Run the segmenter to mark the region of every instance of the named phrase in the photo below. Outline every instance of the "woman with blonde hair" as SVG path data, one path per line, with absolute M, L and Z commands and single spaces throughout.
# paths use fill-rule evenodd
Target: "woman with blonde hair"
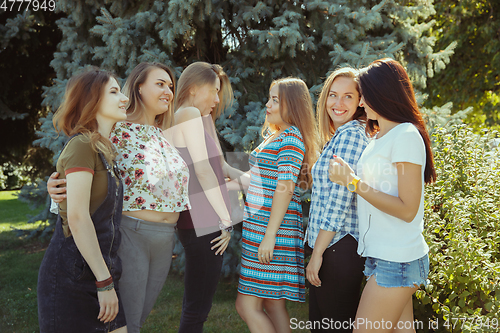
M 63 103 L 54 115 L 53 122 L 56 129 L 70 137 L 57 160 L 57 171 L 67 178 L 67 199 L 61 202 L 55 231 L 40 267 L 37 290 L 40 331 L 44 333 L 63 332 L 127 332 L 125 319 L 118 287 L 118 282 L 122 271 L 118 251 L 120 243 L 120 225 L 123 187 L 113 161 L 116 155 L 114 148 L 108 138 L 115 122 L 126 119 L 125 106 L 129 99 L 120 92 L 120 88 L 114 76 L 108 72 L 93 68 L 71 78 L 67 85 Z
M 309 319 L 312 324 L 311 332 L 322 332 L 335 331 L 352 332 L 351 324 L 355 318 L 359 299 L 364 261 L 356 252 L 359 238 L 356 195 L 343 186 L 331 182 L 328 177 L 329 160 L 338 155 L 355 168 L 358 161 L 368 142 L 365 132 L 366 115 L 364 109 L 358 106 L 361 96 L 359 88 L 355 79 L 358 71 L 348 66 L 333 71 L 325 81 L 318 101 L 316 114 L 318 121 L 321 144 L 323 148 L 318 159 L 312 168 L 313 185 L 311 195 L 311 204 L 305 240 L 305 254 L 312 254 L 306 269 L 306 276 L 311 284 L 309 302 Z
M 242 236 L 242 251 L 241 268 L 236 305 L 237 312 L 247 324 L 251 332 L 290 332 L 290 322 L 284 300 L 305 302 L 305 289 L 302 215 L 299 187 L 305 190 L 311 186 L 312 180 L 310 169 L 316 159 L 317 149 L 317 139 L 311 99 L 308 88 L 302 80 L 295 78 L 285 78 L 272 82 L 269 92 L 269 99 L 266 105 L 266 122 L 262 131 L 266 134 L 265 139 L 251 154 L 250 184 L 246 199 Z
M 124 182 L 123 215 L 121 228 L 122 242 L 118 252 L 123 262 L 123 272 L 120 282 L 125 313 L 129 332 L 137 333 L 151 311 L 167 277 L 170 267 L 175 240 L 175 228 L 180 212 L 190 208 L 187 188 L 189 176 L 188 167 L 178 152 L 163 135 L 163 131 L 173 124 L 173 105 L 174 78 L 169 68 L 159 63 L 141 63 L 133 69 L 125 84 L 124 92 L 130 99 L 127 109 L 127 121 L 117 123 L 109 138 L 118 152 L 117 163 L 121 178 Z M 51 196 L 58 191 L 54 188 L 56 180 L 47 185 Z

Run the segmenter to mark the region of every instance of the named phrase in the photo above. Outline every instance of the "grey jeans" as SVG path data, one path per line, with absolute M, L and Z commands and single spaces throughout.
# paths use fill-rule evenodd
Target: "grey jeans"
M 128 333 L 138 333 L 145 320 L 151 311 L 167 277 L 170 268 L 175 240 L 175 224 L 151 222 L 123 215 L 120 230 L 122 239 L 118 254 L 122 261 L 122 274 L 119 284 L 127 325 Z

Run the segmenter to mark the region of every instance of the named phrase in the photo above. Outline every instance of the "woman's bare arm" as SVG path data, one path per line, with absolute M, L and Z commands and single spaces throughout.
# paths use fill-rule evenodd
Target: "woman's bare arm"
M 70 230 L 76 245 L 81 254 L 94 274 L 97 281 L 101 281 L 110 277 L 110 273 L 107 267 L 101 252 L 93 222 L 90 216 L 90 195 L 93 176 L 90 172 L 82 171 L 67 174 L 67 217 Z M 100 311 L 98 318 L 104 322 L 108 322 L 114 319 L 118 312 L 118 299 L 115 290 L 98 292 Z

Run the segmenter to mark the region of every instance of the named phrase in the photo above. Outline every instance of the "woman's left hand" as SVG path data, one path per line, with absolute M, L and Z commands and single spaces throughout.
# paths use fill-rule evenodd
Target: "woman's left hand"
M 262 263 L 269 264 L 271 261 L 273 257 L 273 253 L 276 239 L 275 236 L 271 236 L 266 234 L 263 239 L 258 249 L 258 259 L 260 263 Z
M 218 242 L 218 243 L 214 245 L 211 249 L 212 250 L 218 247 L 219 247 L 216 252 L 215 255 L 221 254 L 220 255 L 224 253 L 228 246 L 229 242 L 231 238 L 231 233 L 226 231 L 221 231 L 221 235 L 215 238 L 211 241 L 211 243 L 219 241 Z
M 330 160 L 329 171 L 329 179 L 333 182 L 343 186 L 347 186 L 353 179 L 355 174 L 351 167 L 341 158 L 336 156 L 334 159 Z

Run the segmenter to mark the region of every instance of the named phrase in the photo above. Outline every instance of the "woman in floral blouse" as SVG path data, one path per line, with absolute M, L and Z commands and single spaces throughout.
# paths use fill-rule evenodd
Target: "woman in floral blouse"
M 188 167 L 177 151 L 163 136 L 163 130 L 172 126 L 173 120 L 172 104 L 173 100 L 174 78 L 169 68 L 159 63 L 142 63 L 136 66 L 128 78 L 123 91 L 130 99 L 127 108 L 127 121 L 117 123 L 110 138 L 118 153 L 116 160 L 124 186 L 123 214 L 121 228 L 122 240 L 118 253 L 122 260 L 123 272 L 120 281 L 120 288 L 126 317 L 128 332 L 138 332 L 154 305 L 169 272 L 175 240 L 174 231 L 180 212 L 190 208 L 187 188 L 189 173 Z M 54 188 L 60 181 L 52 180 L 48 185 L 50 196 L 57 192 Z M 59 201 L 65 197 L 56 196 L 54 201 Z

